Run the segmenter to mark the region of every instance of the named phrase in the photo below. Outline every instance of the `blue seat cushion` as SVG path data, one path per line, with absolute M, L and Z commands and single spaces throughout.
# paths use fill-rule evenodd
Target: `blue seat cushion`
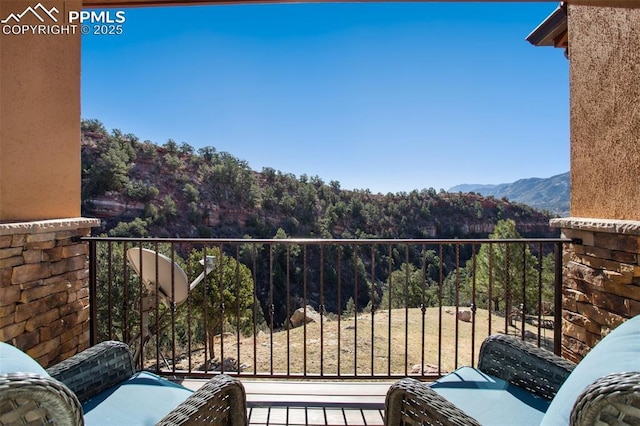
M 28 355 L 15 347 L 4 342 L 0 342 L 0 374 L 15 373 L 32 373 L 46 377 L 51 377 L 42 366 Z
M 550 401 L 534 395 L 519 387 L 512 385 L 505 381 L 486 374 L 474 368 L 468 367 L 462 367 L 434 382 L 430 387 L 449 401 L 482 424 L 491 425 L 521 425 L 539 425 L 549 405 Z
M 151 373 L 143 371 L 135 374 L 132 378 L 97 395 L 83 404 L 85 422 L 86 426 L 99 425 L 154 425 L 192 394 L 191 390 Z
M 598 379 L 612 373 L 629 372 L 640 372 L 640 316 L 637 316 L 620 325 L 595 346 L 576 367 L 561 387 L 552 402 L 541 424 L 548 426 L 563 424 L 569 424 L 570 415 L 577 398 L 587 387 Z

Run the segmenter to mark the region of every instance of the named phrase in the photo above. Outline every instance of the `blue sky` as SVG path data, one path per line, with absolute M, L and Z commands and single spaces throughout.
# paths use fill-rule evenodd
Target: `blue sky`
M 170 138 L 196 147 L 211 146 L 247 161 L 255 171 L 269 166 L 286 173 L 318 175 L 326 182 L 337 179 L 345 189 L 364 188 L 383 193 L 427 188 L 446 189 L 461 183 L 502 183 L 530 177 L 546 177 L 569 171 L 568 62 L 560 49 L 532 47 L 524 38 L 557 7 L 556 3 L 329 3 L 174 7 L 127 9 L 122 35 L 82 36 L 82 118 L 98 118 L 109 129 L 116 128 L 162 145 Z

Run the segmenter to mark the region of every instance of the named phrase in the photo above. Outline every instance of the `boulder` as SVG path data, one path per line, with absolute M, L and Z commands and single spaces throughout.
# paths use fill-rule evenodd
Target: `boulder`
M 298 327 L 306 323 L 313 322 L 320 322 L 320 314 L 311 306 L 307 304 L 306 308 L 298 308 L 293 314 L 290 319 L 290 323 L 293 328 Z
M 464 322 L 471 322 L 472 316 L 472 315 L 471 311 L 467 310 L 459 310 L 457 313 L 457 319 Z

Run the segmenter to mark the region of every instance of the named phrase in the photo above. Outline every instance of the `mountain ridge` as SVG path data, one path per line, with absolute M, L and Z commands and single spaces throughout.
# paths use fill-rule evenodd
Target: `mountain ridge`
M 451 187 L 447 192 L 460 192 L 467 193 L 474 192 L 486 196 L 493 196 L 499 198 L 505 198 L 512 201 L 526 204 L 537 209 L 546 210 L 554 214 L 561 216 L 569 216 L 570 184 L 570 176 L 568 172 L 545 178 L 540 178 L 536 177 L 520 179 L 511 183 L 493 184 L 462 184 Z
M 102 218 L 102 227 L 93 231 L 113 236 L 202 237 L 242 237 L 271 238 L 278 234 L 300 237 L 351 238 L 486 238 L 499 220 L 514 219 L 522 236 L 534 237 L 554 237 L 558 231 L 549 227 L 550 214 L 521 203 L 513 203 L 497 198 L 470 194 L 438 192 L 433 188 L 390 194 L 374 194 L 368 190 L 344 190 L 336 180 L 326 183 L 318 176 L 297 176 L 270 168 L 254 172 L 244 160 L 210 146 L 196 150 L 186 143 L 179 145 L 172 140 L 160 147 L 149 141 L 141 141 L 134 135 L 115 130 L 110 135 L 98 120 L 85 120 L 82 124 L 82 208 L 84 216 Z

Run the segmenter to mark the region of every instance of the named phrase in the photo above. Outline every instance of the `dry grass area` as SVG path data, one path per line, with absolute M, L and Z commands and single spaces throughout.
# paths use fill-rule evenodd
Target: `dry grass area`
M 382 374 L 401 375 L 410 374 L 413 366 L 423 364 L 437 367 L 440 359 L 441 372 L 452 371 L 458 366 L 476 364 L 481 343 L 488 334 L 505 333 L 505 319 L 494 314 L 491 319 L 491 330 L 489 330 L 489 316 L 487 310 L 478 310 L 475 317 L 475 324 L 456 320 L 455 308 L 444 308 L 440 311 L 437 307 L 426 309 L 424 320 L 420 309 L 377 311 L 374 316 L 373 326 L 371 314 L 360 314 L 355 318 L 343 318 L 339 320 L 325 320 L 323 324 L 309 323 L 304 327 L 245 338 L 227 334 L 224 340 L 224 357 L 237 359 L 237 365 L 244 365 L 244 371 L 273 374 L 299 374 L 306 370 L 308 375 L 358 375 L 369 376 Z M 192 352 L 192 370 L 204 370 L 204 351 L 200 349 Z M 543 344 L 552 344 L 553 330 L 541 329 Z M 526 324 L 527 337 L 537 341 L 537 328 Z M 178 369 L 189 369 L 186 354 L 175 364 Z M 520 322 L 516 327 L 508 327 L 508 334 L 520 334 Z M 218 341 L 215 348 L 216 358 L 220 357 L 222 347 Z M 472 345 L 472 333 L 476 339 Z

